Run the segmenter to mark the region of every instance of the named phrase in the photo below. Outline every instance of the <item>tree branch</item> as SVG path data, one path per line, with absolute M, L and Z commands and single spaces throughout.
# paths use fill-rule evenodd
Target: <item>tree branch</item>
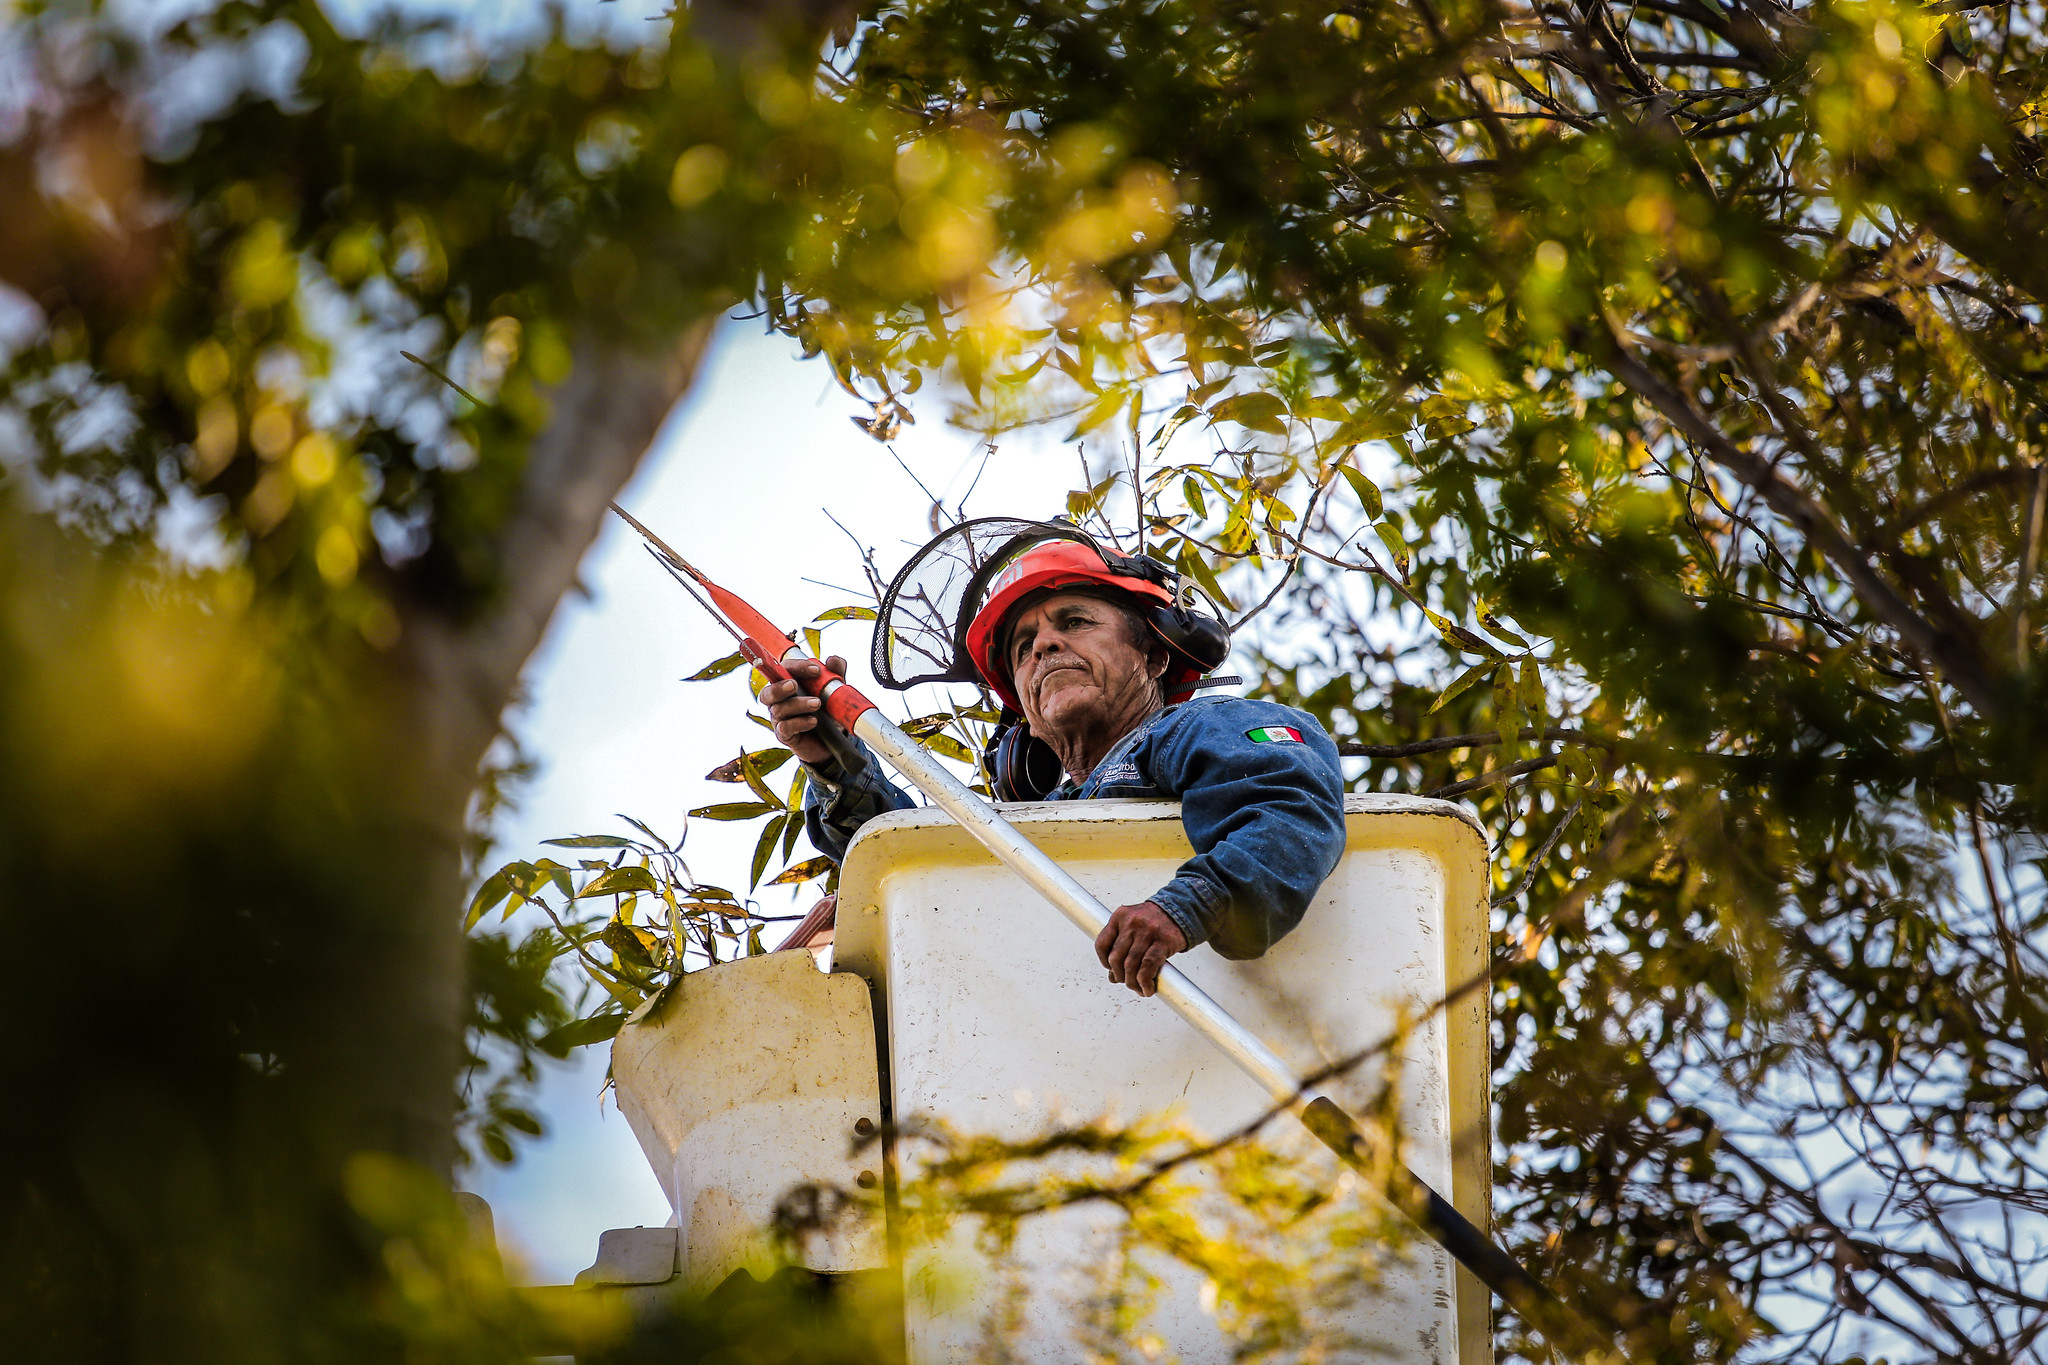
M 1641 362 L 1621 338 L 1609 332 L 1604 358 L 1621 381 L 1645 399 L 1693 443 L 1758 493 L 1765 503 L 1799 529 L 1813 547 L 1839 571 L 1864 606 L 1899 633 L 1906 643 L 1936 662 L 1953 685 L 1986 718 L 2002 716 L 2009 710 L 2002 686 L 1985 665 L 1975 643 L 1938 627 L 1918 613 L 1877 571 L 1819 503 L 1780 474 L 1773 463 L 1729 440 L 1676 388 Z

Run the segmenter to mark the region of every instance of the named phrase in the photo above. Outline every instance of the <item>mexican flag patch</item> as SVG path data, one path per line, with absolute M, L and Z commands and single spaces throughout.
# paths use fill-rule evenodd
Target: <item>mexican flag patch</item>
M 1303 735 L 1293 727 L 1276 726 L 1254 729 L 1246 732 L 1247 738 L 1257 743 L 1303 743 Z

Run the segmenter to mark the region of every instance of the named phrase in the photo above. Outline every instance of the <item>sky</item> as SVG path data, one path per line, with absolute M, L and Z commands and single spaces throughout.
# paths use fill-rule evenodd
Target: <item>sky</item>
M 892 446 L 909 472 L 848 419 L 866 410 L 837 387 L 823 361 L 801 361 L 794 342 L 761 333 L 759 323 L 730 321 L 620 503 L 706 572 L 785 624 L 852 601 L 864 580 L 855 544 L 826 516 L 826 508 L 871 547 L 886 577 L 930 536 L 928 487 L 953 512 L 971 487 L 966 514 L 1054 516 L 1082 475 L 1073 449 L 1048 440 L 1003 444 L 990 459 L 976 436 L 944 426 L 941 402 L 928 402 Z M 628 832 L 617 813 L 634 815 L 671 840 L 683 830 L 687 809 L 734 798 L 732 787 L 703 781 L 702 774 L 767 737 L 745 719 L 745 673 L 693 685 L 679 680 L 732 649 L 731 641 L 644 552 L 631 529 L 613 520 L 587 555 L 581 576 L 589 594 L 565 599 L 525 677 L 526 704 L 510 726 L 539 767 L 500 830 L 494 858 L 538 857 L 543 839 L 567 834 Z M 490 1201 L 507 1254 L 533 1283 L 563 1283 L 594 1259 L 599 1233 L 608 1228 L 663 1224 L 670 1211 L 622 1116 L 598 1098 L 606 1063 L 603 1048 L 587 1048 L 576 1064 L 552 1070 L 538 1097 L 548 1136 L 525 1144 L 515 1167 L 471 1170 L 463 1183 Z M 742 889 L 754 829 L 691 821 L 684 848 L 697 878 Z M 868 622 L 836 624 L 825 639 L 853 661 L 852 681 L 899 718 L 932 710 L 931 698 L 879 691 L 867 670 Z

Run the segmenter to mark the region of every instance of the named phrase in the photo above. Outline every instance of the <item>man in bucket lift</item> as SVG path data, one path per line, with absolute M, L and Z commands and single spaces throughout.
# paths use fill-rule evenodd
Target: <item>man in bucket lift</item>
M 1190 610 L 1162 564 L 1109 552 L 1076 534 L 1045 539 L 1017 553 L 983 588 L 962 641 L 975 673 L 1006 705 L 1006 719 L 985 760 L 997 798 L 1007 800 L 1178 799 L 1193 855 L 1149 900 L 1117 908 L 1095 944 L 1111 981 L 1150 997 L 1166 958 L 1206 941 L 1226 959 L 1256 958 L 1297 925 L 1317 889 L 1335 867 L 1343 847 L 1342 780 L 1335 745 L 1315 717 L 1277 703 L 1218 695 L 1195 696 L 1198 680 L 1223 660 L 1230 642 L 1221 622 Z M 914 803 L 873 764 L 849 773 L 815 734 L 820 703 L 792 682 L 771 683 L 760 695 L 778 738 L 810 771 L 806 829 L 814 846 L 837 861 L 867 819 Z M 814 678 L 820 664 L 792 661 L 791 674 Z M 844 674 L 843 659 L 825 665 Z

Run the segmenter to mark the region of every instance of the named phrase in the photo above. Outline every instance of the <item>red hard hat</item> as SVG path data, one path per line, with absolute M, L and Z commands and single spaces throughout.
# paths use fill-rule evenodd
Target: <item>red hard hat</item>
M 1042 542 L 1021 553 L 995 576 L 982 595 L 982 603 L 964 636 L 968 654 L 991 690 L 1009 707 L 1022 712 L 1007 660 L 1003 656 L 1006 617 L 1027 597 L 1043 590 L 1105 588 L 1130 598 L 1132 607 L 1172 606 L 1174 595 L 1164 586 L 1139 577 L 1115 573 L 1092 546 L 1075 540 L 1057 539 Z M 1168 671 L 1160 680 L 1167 699 L 1176 701 L 1204 671 L 1170 648 Z

